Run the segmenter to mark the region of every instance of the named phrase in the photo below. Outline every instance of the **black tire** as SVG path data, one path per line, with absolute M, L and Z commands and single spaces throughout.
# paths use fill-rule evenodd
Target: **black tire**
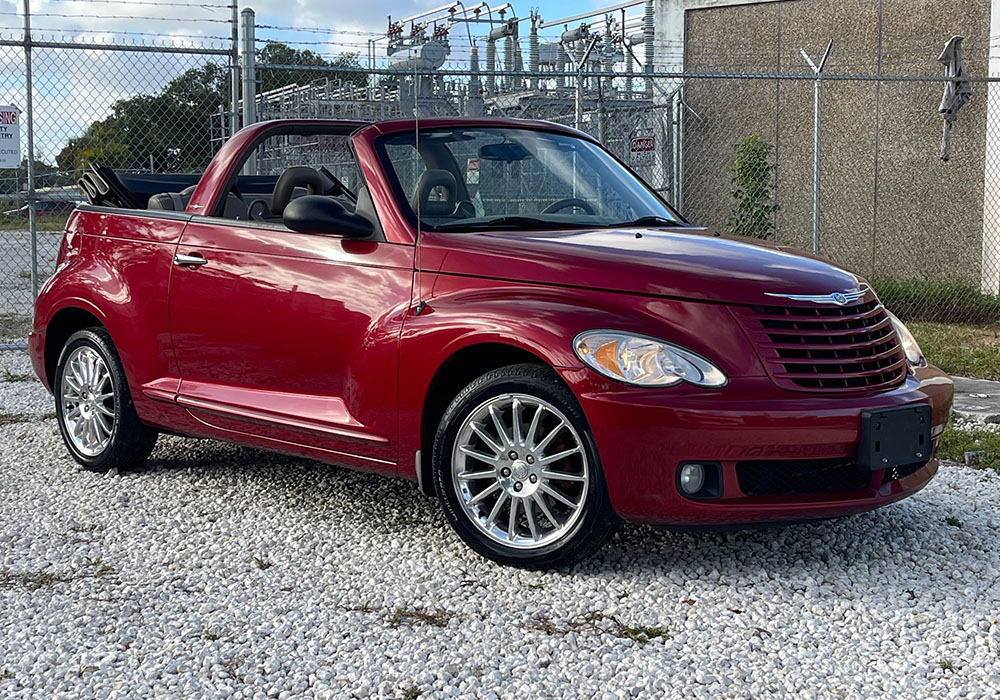
M 140 466 L 149 456 L 157 440 L 158 432 L 140 421 L 134 406 L 121 362 L 110 336 L 104 328 L 97 326 L 78 331 L 69 337 L 62 350 L 56 367 L 53 385 L 57 420 L 64 442 L 74 459 L 87 471 L 104 472 L 113 468 L 126 469 Z M 63 398 L 63 380 L 70 356 L 82 348 L 89 348 L 99 355 L 108 371 L 113 405 L 107 407 L 107 400 L 103 403 L 114 415 L 107 444 L 96 454 L 87 454 L 71 439 L 67 423 L 66 402 Z
M 611 506 L 595 443 L 578 403 L 572 393 L 551 369 L 540 365 L 519 364 L 493 370 L 476 379 L 457 395 L 443 415 L 435 436 L 432 460 L 434 486 L 447 520 L 469 547 L 481 555 L 501 564 L 531 569 L 565 568 L 597 552 L 614 534 L 620 521 Z M 491 537 L 473 521 L 473 515 L 467 511 L 452 473 L 452 457 L 459 434 L 466 420 L 490 401 L 508 395 L 523 395 L 546 402 L 561 412 L 575 432 L 586 458 L 582 468 L 590 477 L 585 493 L 579 501 L 583 503 L 573 525 L 551 542 L 535 548 L 519 549 L 502 543 Z M 499 478 L 500 463 L 497 463 L 497 487 L 486 481 L 494 491 L 504 488 Z M 517 494 L 511 493 L 508 497 L 513 502 Z M 552 522 L 540 519 L 539 524 Z M 525 499 L 521 498 L 523 512 Z

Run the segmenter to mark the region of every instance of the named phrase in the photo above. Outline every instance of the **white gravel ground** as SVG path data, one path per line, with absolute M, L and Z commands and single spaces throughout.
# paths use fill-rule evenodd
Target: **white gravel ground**
M 0 426 L 0 698 L 287 698 L 414 697 L 555 698 L 1000 698 L 1000 478 L 989 472 L 949 466 L 918 496 L 881 511 L 834 522 L 732 534 L 676 534 L 628 526 L 601 554 L 568 574 L 505 570 L 470 553 L 444 523 L 435 504 L 409 484 L 208 441 L 162 438 L 148 466 L 139 472 L 101 477 L 79 471 L 68 458 L 51 417 Z M 0 413 L 42 416 L 52 409 L 33 381 L 4 381 Z

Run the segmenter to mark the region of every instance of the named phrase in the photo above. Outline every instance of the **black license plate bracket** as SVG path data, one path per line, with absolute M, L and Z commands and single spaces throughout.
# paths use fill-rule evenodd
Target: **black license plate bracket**
M 863 412 L 861 416 L 861 436 L 859 446 L 858 463 L 863 469 L 876 470 L 927 462 L 931 455 L 931 426 L 932 414 L 930 404 L 911 405 Z

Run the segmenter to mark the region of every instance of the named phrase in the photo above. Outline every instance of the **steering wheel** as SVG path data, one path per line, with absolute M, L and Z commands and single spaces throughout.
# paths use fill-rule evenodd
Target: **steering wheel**
M 596 212 L 590 203 L 582 199 L 573 197 L 575 198 L 566 198 L 555 202 L 541 211 L 545 214 L 554 213 L 569 208 L 577 208 L 582 209 L 587 215 L 595 216 Z

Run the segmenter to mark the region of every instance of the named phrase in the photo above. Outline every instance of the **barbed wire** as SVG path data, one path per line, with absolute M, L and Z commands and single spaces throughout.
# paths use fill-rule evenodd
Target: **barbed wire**
M 94 4 L 116 4 L 133 6 L 137 5 L 146 6 L 187 7 L 206 9 L 215 11 L 218 10 L 231 10 L 233 5 L 229 4 L 225 5 L 221 5 L 202 2 L 181 2 L 170 0 L 51 0 L 52 2 L 61 3 Z M 31 16 L 35 16 L 34 11 Z

